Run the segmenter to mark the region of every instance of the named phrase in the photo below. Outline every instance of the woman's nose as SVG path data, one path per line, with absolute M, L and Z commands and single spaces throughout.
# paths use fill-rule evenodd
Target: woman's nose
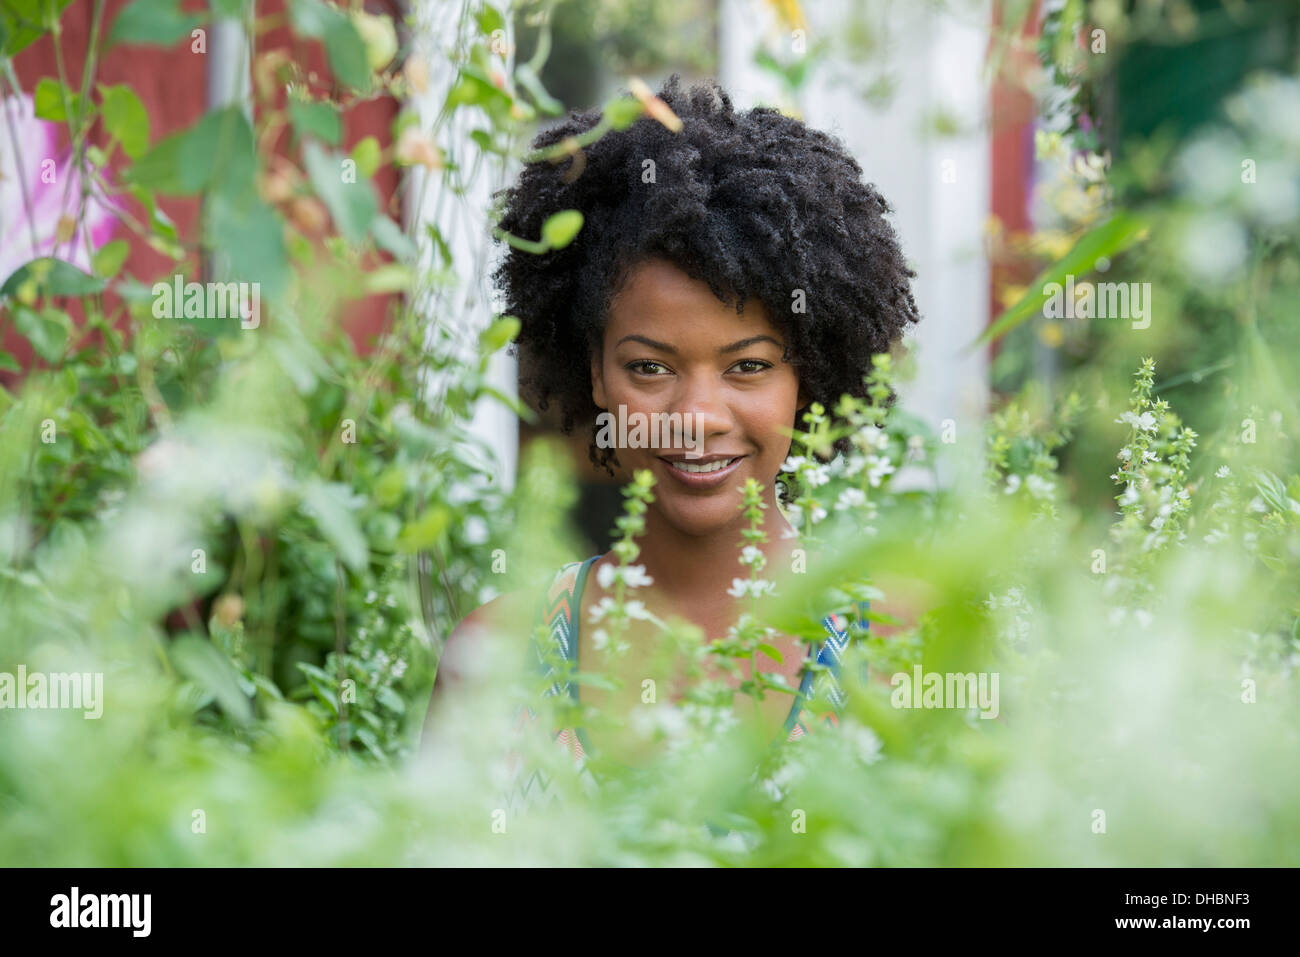
M 681 413 L 684 427 L 692 430 L 695 435 L 704 439 L 729 432 L 734 425 L 734 418 L 726 393 L 726 386 L 715 375 L 702 374 L 684 377 L 672 410 Z

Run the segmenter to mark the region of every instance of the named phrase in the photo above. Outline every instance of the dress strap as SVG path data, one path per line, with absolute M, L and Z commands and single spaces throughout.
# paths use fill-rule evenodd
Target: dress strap
M 586 560 L 568 563 L 559 570 L 542 596 L 529 645 L 531 665 L 538 674 L 557 678 L 544 693 L 549 696 L 568 692 L 576 701 L 577 687 L 573 682 L 563 680 L 559 671 L 571 669 L 577 661 L 577 628 L 574 623 L 574 617 L 588 570 L 600 556 L 595 556 Z M 545 626 L 545 646 L 539 646 L 536 638 L 537 626 Z
M 817 700 L 829 702 L 832 710 L 825 716 L 824 723 L 838 725 L 838 717 L 847 702 L 847 695 L 843 692 L 840 666 L 852 632 L 851 621 L 845 616 L 829 614 L 822 619 L 822 624 L 829 636 L 820 645 L 815 661 L 825 669 L 816 673 L 809 671 L 805 675 L 783 730 L 786 739 L 794 739 L 809 733 L 812 717 L 810 706 Z M 868 617 L 869 601 L 855 602 L 858 613 L 856 624 L 863 631 L 869 627 Z M 864 682 L 868 676 L 868 668 L 863 662 L 861 678 Z

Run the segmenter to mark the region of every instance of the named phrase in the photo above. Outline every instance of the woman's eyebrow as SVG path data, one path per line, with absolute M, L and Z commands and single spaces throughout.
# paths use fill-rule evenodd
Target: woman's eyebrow
M 722 347 L 718 350 L 719 354 L 726 354 L 740 351 L 759 342 L 769 342 L 781 349 L 781 344 L 771 336 L 763 335 L 757 335 Z M 634 334 L 623 337 L 616 345 L 630 341 L 637 342 L 673 355 L 678 355 L 677 350 L 671 345 L 653 340 L 644 336 Z

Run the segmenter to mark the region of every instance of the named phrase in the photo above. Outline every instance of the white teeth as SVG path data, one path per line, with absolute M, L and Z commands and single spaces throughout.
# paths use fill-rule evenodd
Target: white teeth
M 697 474 L 715 472 L 729 467 L 735 460 L 734 458 L 727 460 L 720 460 L 706 464 L 692 464 L 684 462 L 675 462 L 669 464 L 680 471 Z

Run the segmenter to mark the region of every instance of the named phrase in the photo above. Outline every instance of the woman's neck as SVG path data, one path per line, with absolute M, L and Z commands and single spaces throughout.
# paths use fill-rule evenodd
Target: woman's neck
M 697 620 L 717 620 L 729 618 L 736 599 L 727 593 L 736 578 L 750 578 L 750 569 L 739 561 L 744 541 L 742 532 L 750 523 L 738 509 L 735 522 L 706 535 L 688 535 L 670 524 L 652 507 L 647 511 L 645 533 L 636 540 L 642 550 L 635 564 L 643 565 L 654 584 L 655 597 L 646 596 L 647 604 L 656 614 L 675 613 Z M 789 567 L 791 554 L 799 545 L 792 528 L 777 508 L 774 491 L 769 489 L 765 497 L 766 508 L 762 528 L 768 539 L 759 546 L 767 560 L 765 569 L 759 572 L 759 577 L 772 579 L 776 569 Z M 617 560 L 611 552 L 606 557 L 611 561 Z

